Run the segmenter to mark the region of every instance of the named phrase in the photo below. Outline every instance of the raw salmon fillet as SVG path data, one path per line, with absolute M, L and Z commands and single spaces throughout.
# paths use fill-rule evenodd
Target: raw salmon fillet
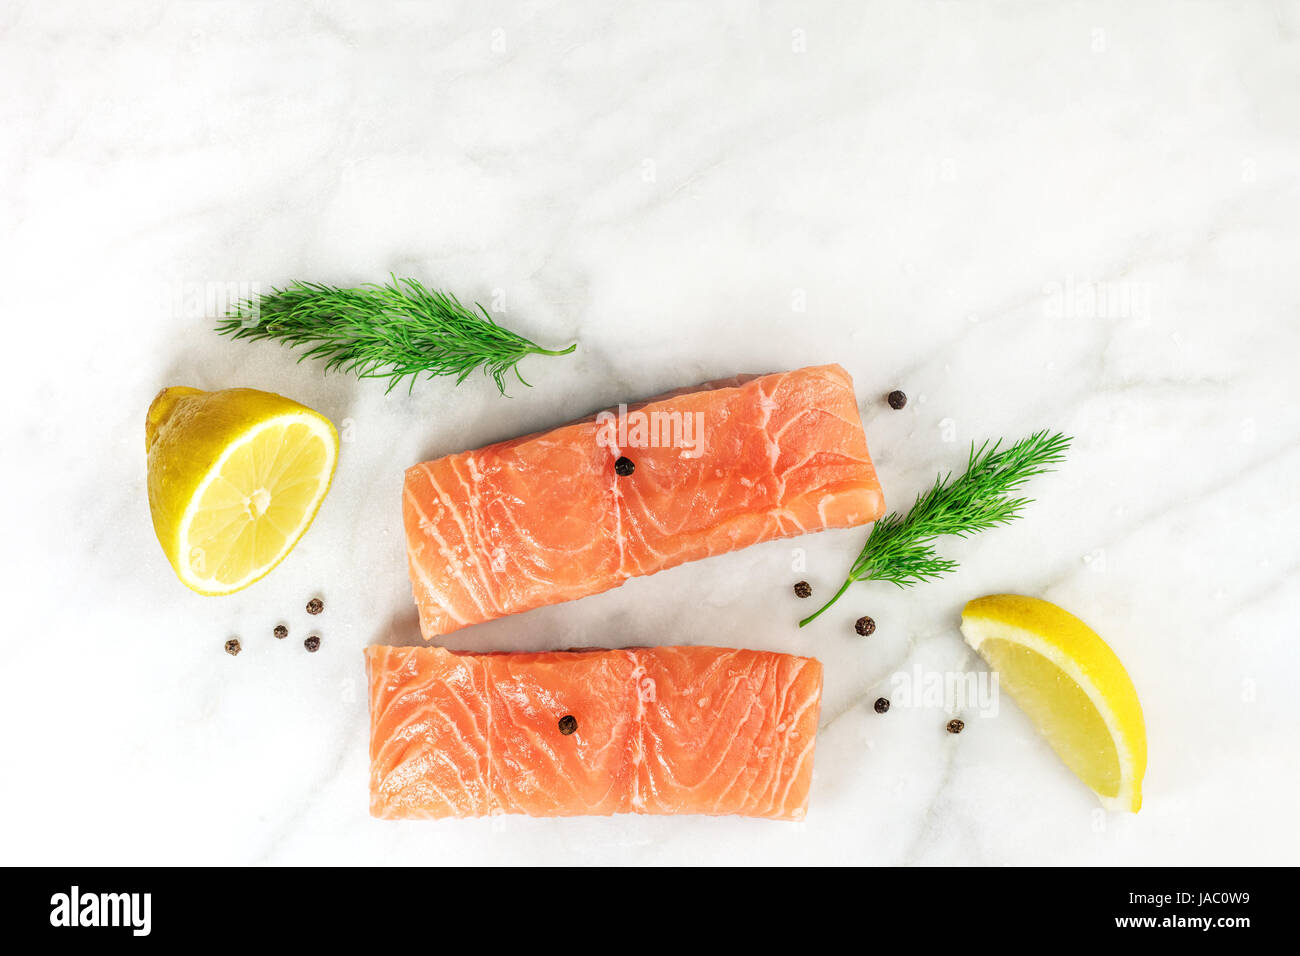
M 405 474 L 403 509 L 410 573 L 424 639 L 429 640 L 464 626 L 608 590 L 631 578 L 775 538 L 871 522 L 884 512 L 883 497 L 867 447 L 850 375 L 836 364 L 710 384 L 670 394 L 626 410 L 632 425 L 620 431 L 601 416 L 415 466 Z M 614 463 L 622 455 L 634 462 L 633 474 L 618 476 Z M 638 433 L 635 421 L 652 423 Z
M 811 779 L 823 670 L 818 660 L 777 653 L 705 647 L 669 647 L 506 654 L 462 654 L 435 647 L 367 647 L 371 719 L 370 814 L 387 819 L 466 817 L 511 813 L 539 816 L 606 815 L 618 813 L 739 815 L 794 820 L 804 817 Z

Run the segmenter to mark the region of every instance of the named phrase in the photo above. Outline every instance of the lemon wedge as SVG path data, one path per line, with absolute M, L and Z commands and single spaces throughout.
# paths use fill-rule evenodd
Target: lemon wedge
M 332 423 L 315 411 L 282 396 L 245 387 L 211 392 L 183 387 L 163 388 L 151 404 L 146 421 L 147 486 L 154 529 L 166 556 L 183 584 L 204 595 L 222 595 L 237 591 L 261 579 L 286 556 L 309 527 L 331 483 L 338 453 L 338 436 Z
M 1105 642 L 1083 622 L 1056 605 L 1032 597 L 1004 594 L 977 598 L 964 606 L 961 629 L 966 641 L 999 674 L 999 682 L 1036 725 L 1069 768 L 1095 792 L 1106 809 L 1136 812 L 1140 809 L 1147 753 L 1144 719 L 1135 687 L 1117 656 Z

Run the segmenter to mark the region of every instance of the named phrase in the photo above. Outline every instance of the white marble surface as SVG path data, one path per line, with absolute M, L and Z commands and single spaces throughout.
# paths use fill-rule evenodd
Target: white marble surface
M 45 863 L 1297 863 L 1297 531 L 1300 208 L 1300 6 L 1294 3 L 872 4 L 342 3 L 5 3 L 0 4 L 0 313 L 3 317 L 4 606 L 0 621 L 0 860 Z M 1066 469 L 1033 485 L 1039 500 L 1020 524 L 945 548 L 964 563 L 958 575 L 910 592 L 862 585 L 819 625 L 798 632 L 797 576 L 830 593 L 865 535 L 861 529 L 775 543 L 630 583 L 619 591 L 457 633 L 454 646 L 501 650 L 618 643 L 725 643 L 816 654 L 827 670 L 810 817 L 801 825 L 707 818 L 518 819 L 393 825 L 368 819 L 363 645 L 414 639 L 397 500 L 404 465 L 715 376 L 829 361 L 851 370 L 888 501 L 901 507 L 939 470 L 960 465 L 968 441 L 1053 426 L 1078 437 Z M 144 488 L 143 411 L 162 384 L 264 387 L 294 396 L 346 424 L 337 482 L 310 534 L 270 578 L 233 598 L 202 599 L 175 581 L 151 532 Z M 1009 702 L 950 737 L 944 707 L 870 708 L 898 672 L 980 671 L 955 627 L 964 600 L 1001 589 L 1041 595 L 1079 613 L 1112 642 L 1141 690 L 1151 742 L 1146 805 L 1139 817 L 1105 816 Z M 396 270 L 486 302 L 504 322 L 546 343 L 580 342 L 576 355 L 525 363 L 534 388 L 500 399 L 486 380 L 420 383 L 409 397 L 299 364 L 282 348 L 216 337 L 192 293 L 225 282 L 365 281 Z M 322 652 L 306 655 L 304 601 L 320 590 Z M 861 612 L 880 623 L 870 641 L 850 631 Z M 894 386 L 913 397 L 900 413 L 880 400 Z M 221 651 L 232 634 L 247 648 L 236 660 Z M 295 639 L 269 637 L 283 616 Z

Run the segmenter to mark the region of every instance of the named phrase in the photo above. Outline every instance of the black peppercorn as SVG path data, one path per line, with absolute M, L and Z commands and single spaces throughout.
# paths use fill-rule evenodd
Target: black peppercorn
M 811 585 L 806 581 L 798 581 L 793 587 L 795 595 L 800 598 L 809 598 L 812 593 Z
M 319 598 L 313 598 L 306 604 L 306 612 L 312 615 L 319 615 L 323 610 L 324 606 L 323 601 Z
M 947 731 L 952 734 L 956 734 L 961 733 L 965 725 L 963 721 L 959 719 L 953 719 L 947 723 L 946 728 Z
M 879 714 L 885 714 L 890 708 L 890 702 L 887 698 L 881 697 L 875 701 L 874 706 L 875 712 Z
M 309 652 L 316 652 L 319 648 L 321 644 L 320 636 L 312 635 L 305 639 L 304 644 L 305 649 Z
M 891 408 L 898 410 L 903 408 L 907 402 L 907 396 L 902 390 L 893 390 L 887 395 L 887 400 Z
M 231 655 L 234 656 L 239 654 L 242 648 L 239 640 L 233 638 L 226 641 L 224 647 L 226 652 Z
M 870 636 L 876 629 L 876 625 L 873 619 L 869 616 L 862 616 L 855 623 L 855 630 L 858 635 L 865 636 Z
M 631 475 L 635 469 L 635 465 L 632 460 L 624 456 L 620 456 L 615 463 L 615 471 L 617 475 L 625 477 Z
M 278 639 L 284 639 L 288 634 L 288 628 L 284 625 L 276 625 L 273 631 L 274 637 Z
M 566 715 L 558 720 L 558 729 L 562 735 L 571 735 L 577 730 L 577 719 L 571 715 Z

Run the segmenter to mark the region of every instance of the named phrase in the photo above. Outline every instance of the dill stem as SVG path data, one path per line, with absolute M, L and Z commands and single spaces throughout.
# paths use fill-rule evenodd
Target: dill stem
M 853 577 L 845 580 L 839 589 L 825 604 L 812 614 L 799 622 L 799 627 L 803 627 L 813 621 L 834 604 L 843 596 L 850 586 L 854 581 Z

